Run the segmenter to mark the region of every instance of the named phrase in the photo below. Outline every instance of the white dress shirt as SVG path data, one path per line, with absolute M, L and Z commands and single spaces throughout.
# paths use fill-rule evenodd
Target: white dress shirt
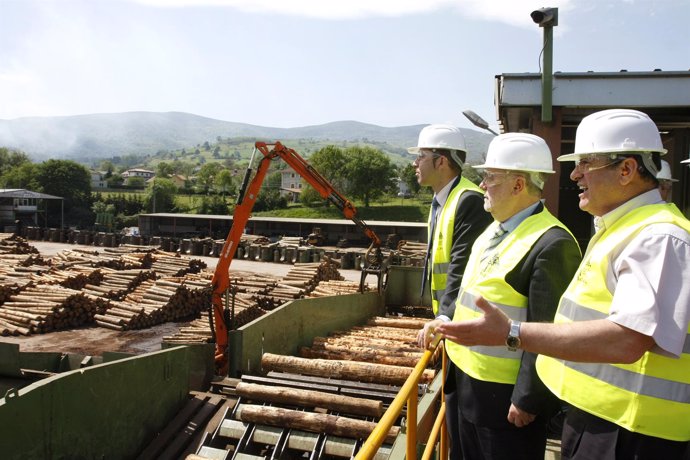
M 616 253 L 611 254 L 607 276 L 607 286 L 614 295 L 608 319 L 618 324 L 654 338 L 656 344 L 651 351 L 665 355 L 679 357 L 681 353 L 690 351 L 690 337 L 687 332 L 690 318 L 690 234 L 683 229 L 671 224 L 654 224 L 648 226 L 629 240 L 619 245 Z M 655 188 L 632 199 L 603 216 L 595 219 L 597 230 L 589 246 L 595 243 L 603 228 L 607 228 L 630 211 L 645 205 L 663 203 L 659 191 Z

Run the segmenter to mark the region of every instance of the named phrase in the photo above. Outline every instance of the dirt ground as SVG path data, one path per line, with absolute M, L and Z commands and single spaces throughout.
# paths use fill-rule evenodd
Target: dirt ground
M 98 356 L 107 351 L 140 354 L 160 350 L 163 337 L 173 335 L 187 323 L 178 323 L 166 323 L 147 329 L 121 332 L 99 327 L 91 327 L 27 336 L 0 337 L 0 342 L 18 343 L 21 351 L 74 353 L 92 356 Z M 291 269 L 293 265 L 240 260 L 232 261 L 231 272 L 244 272 L 275 277 L 282 277 Z M 93 251 L 100 249 L 93 246 L 81 246 L 57 243 L 29 241 L 31 245 L 35 246 L 44 257 L 50 257 L 65 249 L 81 248 Z M 359 282 L 361 273 L 356 270 L 340 270 L 340 274 L 347 280 Z M 218 258 L 193 256 L 192 258 L 201 259 L 206 263 L 209 269 L 214 270 Z M 368 282 L 375 284 L 373 276 Z

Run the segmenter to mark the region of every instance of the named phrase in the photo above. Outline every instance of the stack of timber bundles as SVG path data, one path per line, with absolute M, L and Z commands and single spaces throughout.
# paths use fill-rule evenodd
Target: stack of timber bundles
M 96 315 L 95 320 L 99 326 L 117 330 L 141 329 L 151 327 L 166 322 L 186 319 L 197 316 L 210 305 L 210 288 L 205 284 L 200 284 L 195 280 L 188 280 L 184 278 L 169 277 L 157 280 L 146 280 L 121 301 L 110 301 L 108 310 L 104 314 Z
M 320 337 L 315 337 L 311 347 L 303 347 L 300 351 L 300 356 L 304 358 L 316 358 L 334 360 L 356 361 L 407 367 L 414 368 L 423 354 L 417 344 L 417 334 L 427 320 L 415 318 L 376 317 L 369 320 L 366 326 L 356 326 L 345 332 L 333 332 L 328 338 Z
M 307 296 L 323 281 L 340 280 L 344 280 L 338 271 L 339 263 L 330 258 L 326 257 L 321 262 L 309 263 L 296 263 L 292 269 L 281 279 L 271 291 L 264 295 L 256 295 L 255 297 L 260 306 L 267 310 L 271 310 L 289 301 Z
M 49 285 L 28 285 L 15 295 L 11 295 L 7 301 L 0 307 L 0 329 L 4 335 L 43 333 L 79 327 L 93 323 L 95 315 L 105 311 L 107 307 L 107 301 L 103 299 L 57 285 Z

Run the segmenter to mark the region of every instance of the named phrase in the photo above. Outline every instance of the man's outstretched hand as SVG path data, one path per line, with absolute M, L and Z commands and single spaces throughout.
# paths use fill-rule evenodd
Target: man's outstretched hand
M 470 320 L 446 322 L 439 325 L 435 328 L 435 332 L 441 334 L 445 338 L 452 341 L 466 346 L 483 345 L 495 346 L 504 345 L 510 329 L 510 321 L 507 315 L 500 310 L 489 303 L 483 297 L 479 297 L 476 301 L 477 307 L 484 312 L 483 316 Z

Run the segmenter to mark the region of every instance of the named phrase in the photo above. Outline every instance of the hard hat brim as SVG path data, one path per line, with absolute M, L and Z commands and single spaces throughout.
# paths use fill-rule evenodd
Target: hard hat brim
M 481 170 L 486 169 L 496 169 L 509 171 L 528 172 L 540 173 L 551 174 L 556 172 L 553 170 L 536 169 L 524 168 L 525 169 L 517 168 L 510 168 L 498 166 L 496 165 L 483 164 L 479 165 L 472 165 L 471 167 L 475 169 Z
M 658 151 L 642 150 L 638 151 L 632 150 L 613 150 L 601 151 L 587 152 L 573 153 L 559 156 L 555 159 L 560 162 L 575 161 L 579 161 L 581 158 L 586 157 L 598 155 L 635 155 L 657 153 L 661 156 L 665 155 L 668 151 L 666 149 L 662 149 Z
M 681 161 L 682 164 L 690 164 L 690 159 L 686 159 L 686 160 Z

